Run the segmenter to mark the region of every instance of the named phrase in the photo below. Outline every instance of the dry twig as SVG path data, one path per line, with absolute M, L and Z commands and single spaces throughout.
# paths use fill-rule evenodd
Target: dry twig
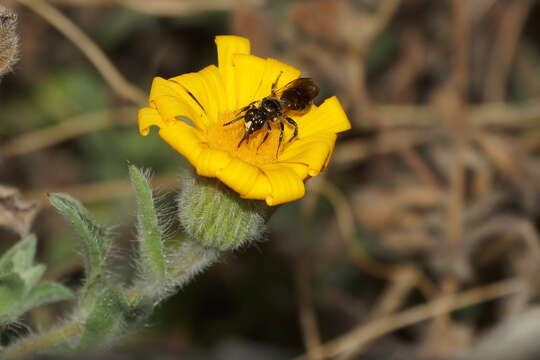
M 317 320 L 312 300 L 312 296 L 310 266 L 307 261 L 301 260 L 297 263 L 296 270 L 296 284 L 298 291 L 298 296 L 299 317 L 302 330 L 303 338 L 307 354 L 308 360 L 322 360 L 323 358 L 320 350 L 321 342 L 320 334 L 318 328 Z
M 344 353 L 359 349 L 365 346 L 370 342 L 386 334 L 399 329 L 431 318 L 445 313 L 502 297 L 518 293 L 523 290 L 524 282 L 520 279 L 512 279 L 489 285 L 476 288 L 454 295 L 450 295 L 451 299 L 442 298 L 420 305 L 410 308 L 401 312 L 380 318 L 359 326 L 345 334 L 323 345 L 321 350 L 323 351 L 325 357 L 331 357 L 338 356 Z M 295 360 L 307 360 L 306 356 L 304 355 L 295 358 Z M 451 304 L 448 308 L 447 304 Z
M 127 100 L 129 100 L 136 104 L 144 104 L 146 101 L 146 96 L 141 90 L 126 80 L 123 76 L 94 41 L 88 37 L 85 33 L 70 20 L 54 7 L 44 0 L 17 0 L 34 11 L 48 21 L 54 27 L 62 33 L 76 45 L 85 54 L 116 93 Z
M 397 273 L 402 272 L 403 265 L 395 266 L 389 265 L 377 262 L 367 257 L 362 248 L 356 239 L 356 232 L 355 221 L 353 215 L 353 211 L 344 194 L 334 185 L 327 180 L 323 180 L 318 191 L 330 201 L 335 210 L 338 227 L 345 242 L 346 246 L 350 248 L 349 254 L 361 269 L 372 276 L 384 279 L 391 279 Z M 434 288 L 431 282 L 425 275 L 418 271 L 417 274 L 417 281 L 415 285 L 428 297 L 433 293 Z
M 83 114 L 63 121 L 50 127 L 21 135 L 1 145 L 0 146 L 0 159 L 4 160 L 9 157 L 23 155 L 35 151 L 93 132 L 116 125 L 132 125 L 136 116 L 136 108 L 130 107 L 126 107 L 116 109 L 101 111 L 95 113 Z
M 42 207 L 46 208 L 51 206 L 47 198 L 47 194 L 57 192 L 68 193 L 84 203 L 96 203 L 130 196 L 132 192 L 129 181 L 125 180 L 111 180 L 102 182 L 89 184 L 81 184 L 55 188 L 51 188 L 35 190 L 24 193 L 25 197 L 39 201 Z M 165 174 L 153 177 L 153 183 L 159 188 L 165 190 L 175 188 L 179 183 L 178 174 Z
M 490 57 L 487 73 L 485 77 L 484 97 L 486 101 L 498 102 L 503 101 L 506 91 L 506 87 L 511 65 L 518 47 L 519 39 L 521 33 L 533 2 L 532 0 L 521 0 L 509 2 L 501 13 L 502 18 L 497 30 L 493 53 Z

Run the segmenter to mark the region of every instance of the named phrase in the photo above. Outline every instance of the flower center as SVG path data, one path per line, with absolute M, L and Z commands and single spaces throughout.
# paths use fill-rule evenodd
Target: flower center
M 234 113 L 230 114 L 223 114 L 220 118 L 218 122 L 210 126 L 207 130 L 207 141 L 209 147 L 227 152 L 253 165 L 261 165 L 276 162 L 280 130 L 278 123 L 269 122 L 271 126 L 272 130 L 268 135 L 267 139 L 262 143 L 266 135 L 268 130 L 266 126 L 250 135 L 248 142 L 244 141 L 239 147 L 238 145 L 245 132 L 245 120 L 241 119 L 230 125 L 223 125 L 234 118 Z M 291 135 L 290 129 L 286 129 L 281 146 L 280 154 Z

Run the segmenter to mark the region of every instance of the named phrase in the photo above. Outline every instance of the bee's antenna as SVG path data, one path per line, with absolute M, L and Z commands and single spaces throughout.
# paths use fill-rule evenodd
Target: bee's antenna
M 276 93 L 275 91 L 280 78 L 283 73 L 283 71 L 280 71 L 280 72 L 276 79 L 272 85 L 271 90 L 271 95 L 274 96 L 276 95 Z
M 243 115 L 241 116 L 236 118 L 224 124 L 223 125 L 223 126 L 227 126 L 232 124 L 241 119 L 245 117 L 245 115 Z

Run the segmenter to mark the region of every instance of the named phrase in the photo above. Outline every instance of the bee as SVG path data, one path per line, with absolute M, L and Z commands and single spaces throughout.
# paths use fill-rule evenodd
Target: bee
M 245 132 L 237 147 L 240 147 L 244 141 L 248 144 L 250 135 L 266 126 L 266 132 L 261 143 L 257 146 L 257 151 L 268 138 L 272 130 L 271 123 L 279 123 L 280 132 L 276 157 L 279 152 L 283 140 L 285 124 L 293 127 L 294 131 L 293 135 L 287 142 L 287 144 L 297 138 L 298 134 L 298 124 L 289 116 L 293 114 L 301 114 L 308 110 L 313 100 L 319 94 L 319 87 L 315 84 L 311 78 L 300 78 L 293 80 L 281 88 L 276 89 L 277 84 L 282 74 L 281 71 L 277 78 L 272 85 L 270 95 L 259 100 L 255 101 L 240 109 L 236 115 L 237 117 L 222 126 L 228 126 L 244 118 L 244 124 Z

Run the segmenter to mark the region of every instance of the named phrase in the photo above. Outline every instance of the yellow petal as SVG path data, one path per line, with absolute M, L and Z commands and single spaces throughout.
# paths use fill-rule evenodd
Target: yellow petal
M 289 65 L 277 60 L 270 58 L 266 59 L 266 65 L 260 86 L 258 88 L 254 98 L 259 99 L 270 95 L 272 86 L 275 81 L 278 80 L 276 87 L 277 90 L 300 76 L 301 71 Z
M 181 86 L 178 83 L 158 77 L 155 77 L 153 81 L 149 98 L 149 101 L 152 107 L 156 107 L 155 101 L 159 98 L 166 97 L 173 99 L 177 99 L 179 104 L 175 105 L 182 108 L 178 115 L 189 117 L 199 129 L 206 129 L 208 122 L 206 115 L 204 112 L 188 94 L 186 90 Z M 169 118 L 165 117 L 164 120 L 170 120 Z
M 242 197 L 250 193 L 254 185 L 260 178 L 264 178 L 264 176 L 258 168 L 237 158 L 232 158 L 230 162 L 224 167 L 218 171 L 217 176 L 222 182 L 235 191 Z M 269 193 L 269 187 L 267 187 L 265 195 Z M 259 197 L 258 199 L 264 199 L 264 197 Z
M 142 136 L 146 136 L 149 134 L 151 126 L 157 126 L 160 128 L 164 127 L 165 125 L 162 118 L 157 110 L 153 108 L 144 108 L 138 111 L 138 119 L 139 131 Z
M 206 119 L 205 114 L 201 111 L 195 109 L 184 102 L 181 98 L 169 96 L 161 96 L 154 99 L 153 103 L 158 112 L 166 124 L 168 125 L 172 122 L 183 121 L 176 118 L 180 116 L 189 118 L 199 129 L 204 130 L 206 127 Z
M 327 167 L 329 163 L 333 153 L 333 151 L 335 147 L 335 142 L 329 152 L 326 160 L 321 171 L 325 170 Z
M 191 72 L 193 73 L 188 73 L 171 78 L 168 80 L 180 85 L 185 91 L 187 95 L 188 99 L 185 100 L 195 106 L 205 111 L 211 107 L 210 99 L 205 86 L 202 78 L 199 73 L 195 72 Z
M 310 176 L 308 172 L 309 169 L 307 165 L 303 163 L 298 163 L 290 162 L 292 163 L 284 162 L 280 162 L 279 164 L 284 167 L 288 168 L 295 172 L 299 179 L 305 180 L 308 176 Z
M 305 164 L 308 168 L 308 174 L 311 176 L 316 176 L 325 168 L 329 157 L 333 149 L 336 138 L 336 134 L 332 133 L 325 132 L 321 133 L 318 133 L 304 139 L 299 139 L 287 146 L 279 158 L 279 162 L 296 163 L 300 163 Z
M 149 98 L 149 103 L 152 103 L 155 98 L 162 96 L 166 96 L 181 97 L 184 91 L 181 86 L 175 83 L 160 77 L 155 77 L 152 82 Z
M 338 133 L 350 129 L 351 127 L 350 123 L 338 99 L 334 96 L 327 99 L 318 107 L 309 112 L 305 116 L 295 117 L 299 130 L 299 138 L 306 138 L 314 134 L 321 132 L 327 132 Z
M 187 159 L 191 164 L 195 164 L 199 156 L 206 146 L 207 145 L 202 144 L 197 130 L 181 121 L 178 121 L 168 126 L 162 127 L 159 132 L 160 137 L 173 148 Z
M 235 110 L 229 106 L 227 102 L 227 97 L 223 77 L 216 66 L 210 65 L 200 71 L 199 72 L 204 82 L 205 87 L 210 101 L 217 105 L 217 114 L 216 119 L 218 119 L 221 114 Z
M 301 72 L 297 69 L 274 59 L 265 59 L 250 55 L 237 55 L 233 56 L 233 63 L 235 67 L 236 90 L 237 102 L 237 109 L 241 108 L 254 101 L 259 100 L 271 94 L 272 84 L 277 80 L 279 75 L 279 80 L 276 85 L 277 90 L 300 76 Z
M 269 206 L 273 206 L 292 201 L 302 198 L 305 193 L 305 188 L 303 182 L 292 169 L 278 164 L 263 165 L 261 169 L 266 176 L 270 184 L 271 192 L 266 198 L 266 202 Z
M 217 71 L 216 66 L 211 66 L 214 70 L 206 69 L 206 68 L 198 72 L 184 74 L 170 79 L 170 81 L 178 84 L 183 88 L 184 88 L 188 98 L 186 101 L 194 106 L 194 107 L 201 108 L 211 123 L 215 122 L 219 112 L 218 105 L 215 99 L 222 94 L 216 92 L 217 87 L 210 84 L 206 84 L 206 78 L 200 73 L 203 71 Z
M 241 108 L 258 99 L 255 97 L 261 85 L 262 81 L 267 65 L 267 60 L 262 58 L 251 55 L 244 55 L 240 54 L 233 57 L 233 63 L 235 67 L 236 91 L 238 109 Z
M 205 148 L 201 153 L 197 159 L 196 166 L 197 174 L 208 177 L 216 177 L 218 172 L 222 169 L 226 167 L 231 161 L 231 156 L 227 153 L 223 151 L 209 148 Z
M 225 92 L 225 88 L 223 83 L 222 76 L 216 66 L 210 65 L 196 73 L 190 73 L 171 78 L 170 81 L 186 89 L 187 96 L 191 98 L 189 101 L 198 108 L 202 107 L 210 123 L 215 123 L 222 112 L 230 110 L 226 107 Z M 196 102 L 189 94 L 190 92 L 196 100 Z
M 250 54 L 250 43 L 248 39 L 236 36 L 216 36 L 215 41 L 217 46 L 218 58 L 218 66 L 224 82 L 226 107 L 231 111 L 238 108 L 236 95 L 235 74 L 233 63 L 233 56 L 236 54 Z

